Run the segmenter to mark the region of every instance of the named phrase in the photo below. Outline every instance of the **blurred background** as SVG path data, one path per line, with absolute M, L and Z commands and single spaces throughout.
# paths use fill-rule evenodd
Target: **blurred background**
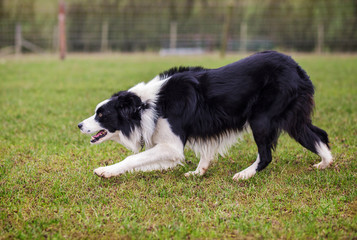
M 59 12 L 65 13 L 65 30 L 66 48 L 68 52 L 159 52 L 163 55 L 168 54 L 187 54 L 217 51 L 226 52 L 246 52 L 273 49 L 288 51 L 315 52 L 319 53 L 332 52 L 357 52 L 357 0 L 230 0 L 226 1 L 202 0 L 65 0 L 0 0 L 0 55 L 27 53 L 45 53 L 58 52 L 61 37 L 59 23 Z M 64 7 L 61 11 L 61 3 Z

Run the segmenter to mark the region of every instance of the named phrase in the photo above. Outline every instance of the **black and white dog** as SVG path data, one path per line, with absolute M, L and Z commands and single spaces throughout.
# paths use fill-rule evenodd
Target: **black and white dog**
M 121 91 L 96 106 L 95 114 L 77 125 L 83 133 L 92 134 L 91 143 L 96 144 L 109 140 L 114 140 L 136 153 L 116 164 L 95 169 L 94 174 L 106 178 L 120 175 L 129 171 L 146 171 L 171 168 L 183 163 L 185 146 L 191 147 L 200 158 L 197 169 L 184 175 L 203 175 L 217 154 L 223 155 L 245 129 L 250 128 L 258 148 L 257 160 L 246 169 L 234 175 L 233 180 L 247 179 L 264 169 L 272 160 L 271 150 L 275 148 L 280 132 L 285 131 L 304 147 L 321 157 L 322 161 L 314 166 L 322 170 L 333 162 L 329 148 L 327 132 L 311 124 L 311 116 L 314 104 L 313 98 L 314 87 L 305 71 L 290 57 L 273 51 L 267 51 L 258 53 L 236 62 L 217 69 L 206 69 L 199 67 L 186 67 L 174 68 L 162 73 L 146 84 L 141 83 L 126 91 Z M 145 145 L 145 151 L 140 151 Z

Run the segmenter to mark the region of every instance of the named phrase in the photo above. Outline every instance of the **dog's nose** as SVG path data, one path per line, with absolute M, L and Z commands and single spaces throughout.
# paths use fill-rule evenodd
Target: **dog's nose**
M 82 123 L 79 123 L 78 126 L 79 129 L 82 129 L 83 125 Z

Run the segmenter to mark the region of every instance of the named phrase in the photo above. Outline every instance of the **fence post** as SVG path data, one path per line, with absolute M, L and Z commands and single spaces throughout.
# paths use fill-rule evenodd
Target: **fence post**
M 242 23 L 241 21 L 240 28 L 240 46 L 239 51 L 242 53 L 246 53 L 247 51 L 247 24 L 244 20 Z
M 229 38 L 229 34 L 231 22 L 233 11 L 233 2 L 229 2 L 227 6 L 227 14 L 225 20 L 223 29 L 223 33 L 221 47 L 221 51 L 220 53 L 221 57 L 225 57 L 226 52 L 227 48 L 227 46 Z
M 319 23 L 317 27 L 317 35 L 316 52 L 319 54 L 321 54 L 323 50 L 324 46 L 324 25 L 321 23 Z
M 60 59 L 63 60 L 65 59 L 66 55 L 66 38 L 65 19 L 65 7 L 64 0 L 60 0 L 59 7 L 59 13 L 58 17 L 59 23 L 59 39 L 60 55 Z
M 18 23 L 17 22 L 15 29 L 15 53 L 16 55 L 20 55 L 22 52 L 22 32 L 21 25 Z
M 103 52 L 107 52 L 108 50 L 108 38 L 109 24 L 107 20 L 105 20 L 104 22 L 103 20 L 102 26 L 101 43 L 101 51 Z
M 170 49 L 175 49 L 177 46 L 177 21 L 171 21 L 170 24 Z

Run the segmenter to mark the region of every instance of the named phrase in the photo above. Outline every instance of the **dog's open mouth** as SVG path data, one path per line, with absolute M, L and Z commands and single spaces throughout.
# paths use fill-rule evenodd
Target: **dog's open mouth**
M 90 141 L 91 143 L 95 143 L 101 139 L 102 138 L 106 136 L 107 135 L 107 131 L 103 130 L 100 130 L 96 135 L 92 136 Z

